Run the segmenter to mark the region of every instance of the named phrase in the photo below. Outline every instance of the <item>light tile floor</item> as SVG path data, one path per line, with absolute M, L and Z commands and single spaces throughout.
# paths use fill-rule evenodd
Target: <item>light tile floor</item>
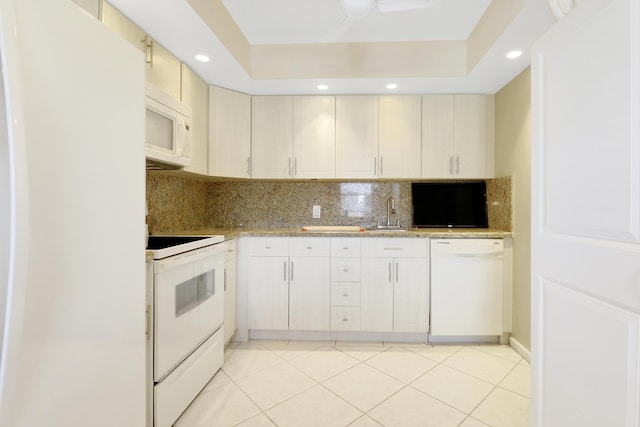
M 471 427 L 480 426 L 529 426 L 529 364 L 508 346 L 491 345 L 437 346 L 426 344 L 333 342 L 251 341 L 247 343 L 232 343 L 226 348 L 224 365 L 176 423 L 176 427 L 208 427 L 317 426 L 321 427 L 338 426 L 401 426 Z

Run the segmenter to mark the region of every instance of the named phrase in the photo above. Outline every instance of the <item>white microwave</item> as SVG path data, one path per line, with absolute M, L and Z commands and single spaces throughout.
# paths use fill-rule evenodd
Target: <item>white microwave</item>
M 146 120 L 145 151 L 147 160 L 175 167 L 189 166 L 191 162 L 190 147 L 190 133 L 192 109 L 187 105 L 174 98 L 159 88 L 147 82 L 146 87 Z

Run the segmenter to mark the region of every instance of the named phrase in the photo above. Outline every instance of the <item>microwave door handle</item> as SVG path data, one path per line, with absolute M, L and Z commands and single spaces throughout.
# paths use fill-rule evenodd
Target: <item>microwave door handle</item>
M 187 132 L 185 121 L 179 116 L 176 120 L 177 127 L 176 144 L 176 155 L 182 156 L 184 151 L 186 139 L 187 139 Z

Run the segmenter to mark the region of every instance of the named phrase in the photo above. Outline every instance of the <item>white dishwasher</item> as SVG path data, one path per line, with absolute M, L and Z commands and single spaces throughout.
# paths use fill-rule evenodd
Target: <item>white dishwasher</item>
M 435 336 L 494 336 L 503 334 L 503 276 L 504 244 L 502 239 L 431 239 L 431 318 L 430 335 Z

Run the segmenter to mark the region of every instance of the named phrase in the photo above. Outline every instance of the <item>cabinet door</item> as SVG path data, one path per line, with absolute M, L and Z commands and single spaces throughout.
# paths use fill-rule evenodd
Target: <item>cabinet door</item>
M 372 178 L 377 176 L 378 150 L 378 96 L 337 96 L 336 101 L 336 178 Z
M 330 257 L 290 257 L 289 330 L 303 330 L 326 331 L 330 330 Z
M 295 96 L 294 101 L 294 154 L 293 175 L 297 178 L 335 178 L 335 96 Z
M 453 170 L 456 178 L 485 178 L 487 174 L 486 166 L 487 162 L 487 95 L 455 95 L 454 157 Z
M 192 122 L 190 132 L 191 165 L 183 169 L 186 171 L 203 175 L 208 175 L 209 117 L 209 92 L 207 83 L 205 82 L 185 64 L 182 64 L 182 78 L 181 101 L 192 107 Z
M 147 40 L 153 42 L 153 47 L 147 54 L 149 64 L 146 69 L 146 80 L 159 87 L 176 99 L 180 99 L 181 63 L 179 59 L 161 45 L 147 37 Z
M 289 295 L 288 276 L 288 257 L 249 257 L 248 270 L 248 317 L 249 329 L 288 330 L 288 299 Z
M 251 144 L 252 178 L 293 178 L 293 98 L 289 96 L 253 96 L 252 101 L 252 119 Z
M 429 279 L 427 258 L 396 258 L 394 261 L 394 327 L 394 331 L 399 332 L 428 332 L 429 299 L 429 291 L 428 287 Z
M 454 168 L 454 95 L 424 95 L 422 99 L 422 177 L 427 178 L 447 178 L 453 176 Z
M 237 266 L 236 247 L 236 242 L 232 240 L 226 243 L 227 247 L 225 255 L 224 284 L 225 295 L 224 302 L 224 339 L 225 343 L 229 342 L 236 330 L 237 316 L 237 275 L 236 270 Z
M 383 178 L 419 178 L 421 174 L 421 96 L 379 96 L 379 164 L 378 177 Z
M 393 258 L 362 258 L 361 263 L 361 284 L 360 295 L 361 321 L 360 325 L 362 331 L 371 331 L 384 332 L 393 330 L 393 299 L 394 295 L 393 276 Z
M 103 24 L 141 51 L 145 51 L 144 42 L 145 35 L 144 31 L 106 1 L 102 1 L 102 20 Z
M 209 162 L 209 174 L 213 176 L 243 178 L 250 178 L 251 110 L 251 97 L 245 94 L 211 85 L 210 90 L 210 139 Z
M 102 21 L 105 25 L 113 30 L 123 38 L 145 53 L 147 62 L 146 73 L 146 79 L 162 89 L 176 99 L 180 99 L 181 61 L 177 58 L 161 45 L 154 41 L 144 33 L 144 31 L 107 2 L 103 0 Z M 146 44 L 152 44 L 153 48 L 148 48 Z

